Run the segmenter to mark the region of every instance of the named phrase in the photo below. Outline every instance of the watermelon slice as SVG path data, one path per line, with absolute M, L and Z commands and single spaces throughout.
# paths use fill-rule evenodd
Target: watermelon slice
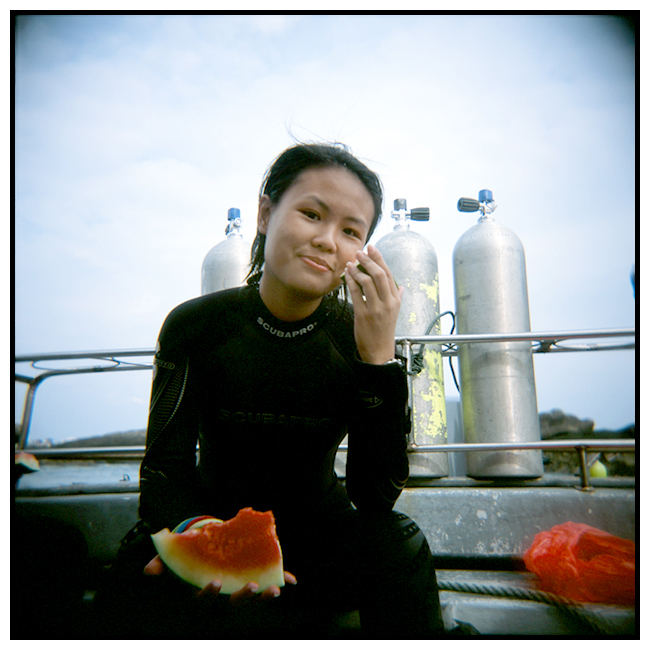
M 222 583 L 221 594 L 232 594 L 252 581 L 258 583 L 260 592 L 273 585 L 284 587 L 284 575 L 281 548 L 277 537 L 274 517 L 272 511 L 258 512 L 250 508 L 244 508 L 232 519 L 223 521 L 207 516 L 193 518 L 181 523 L 175 530 L 180 529 L 184 532 L 171 532 L 166 528 L 151 536 L 161 559 L 171 570 L 184 580 L 200 589 L 216 579 Z

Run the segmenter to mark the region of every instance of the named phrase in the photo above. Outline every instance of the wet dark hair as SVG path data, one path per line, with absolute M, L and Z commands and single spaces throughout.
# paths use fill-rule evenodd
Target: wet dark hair
M 364 164 L 352 155 L 346 146 L 339 144 L 299 144 L 287 149 L 279 155 L 267 170 L 260 191 L 260 198 L 264 195 L 268 195 L 272 206 L 277 205 L 285 193 L 302 172 L 314 168 L 340 167 L 348 170 L 358 178 L 371 195 L 374 208 L 374 215 L 366 241 L 370 239 L 381 217 L 383 197 L 383 191 L 380 178 Z M 251 248 L 251 259 L 248 283 L 259 282 L 264 263 L 265 234 L 258 232 Z

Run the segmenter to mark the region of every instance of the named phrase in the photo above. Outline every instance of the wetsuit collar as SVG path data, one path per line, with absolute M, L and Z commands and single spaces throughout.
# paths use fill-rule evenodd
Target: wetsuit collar
M 319 329 L 323 324 L 327 316 L 326 297 L 321 303 L 314 313 L 305 319 L 291 322 L 283 321 L 275 317 L 267 308 L 255 287 L 246 287 L 246 293 L 250 296 L 253 309 L 252 314 L 257 327 L 268 336 L 276 340 L 304 340 Z

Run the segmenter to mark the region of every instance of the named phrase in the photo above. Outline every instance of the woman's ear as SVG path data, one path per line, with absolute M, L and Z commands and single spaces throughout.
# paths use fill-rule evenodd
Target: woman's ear
M 265 194 L 260 197 L 258 211 L 257 224 L 258 232 L 265 235 L 267 234 L 268 226 L 271 214 L 271 202 L 268 195 Z

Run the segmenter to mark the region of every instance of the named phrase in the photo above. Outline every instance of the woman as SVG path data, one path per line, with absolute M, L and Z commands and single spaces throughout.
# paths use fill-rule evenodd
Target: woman
M 283 152 L 268 171 L 259 197 L 258 225 L 248 286 L 211 294 L 184 303 L 171 312 L 161 330 L 156 354 L 146 453 L 141 468 L 140 523 L 124 545 L 122 557 L 129 556 L 132 568 L 154 556 L 148 535 L 202 513 L 226 520 L 244 507 L 273 512 L 288 574 L 286 588 L 272 587 L 257 595 L 255 582 L 226 599 L 216 581 L 200 592 L 198 599 L 168 594 L 178 588 L 158 557 L 148 563 L 141 584 L 153 593 L 166 593 L 172 603 L 184 602 L 181 619 L 195 626 L 199 610 L 215 634 L 232 620 L 260 621 L 258 632 L 275 627 L 279 634 L 286 622 L 299 634 L 316 633 L 314 615 L 359 608 L 364 634 L 387 637 L 432 636 L 442 628 L 434 569 L 425 536 L 410 519 L 391 510 L 408 477 L 406 443 L 409 425 L 405 374 L 394 348 L 395 327 L 402 295 L 380 253 L 371 246 L 362 252 L 381 216 L 382 192 L 378 177 L 340 146 L 298 145 Z M 334 474 L 335 451 L 347 433 L 348 447 L 345 487 Z M 343 279 L 354 308 L 335 296 Z M 166 635 L 180 630 L 166 616 Z M 200 449 L 198 466 L 195 453 L 198 438 Z M 138 613 L 133 622 L 147 617 Z

